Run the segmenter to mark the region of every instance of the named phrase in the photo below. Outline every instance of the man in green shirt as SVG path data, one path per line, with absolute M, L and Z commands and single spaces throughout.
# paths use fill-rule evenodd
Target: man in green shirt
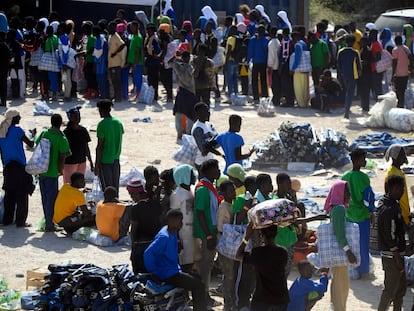
M 362 150 L 353 150 L 350 155 L 353 165 L 353 169 L 344 173 L 342 180 L 347 181 L 350 189 L 351 198 L 348 209 L 346 211 L 347 220 L 358 224 L 360 232 L 360 243 L 361 263 L 358 269 L 360 276 L 367 275 L 369 272 L 369 251 L 370 229 L 370 220 L 371 212 L 364 202 L 365 201 L 364 194 L 369 186 L 370 189 L 370 180 L 367 174 L 360 171 L 361 167 L 365 167 L 366 163 L 366 152 Z
M 325 41 L 318 39 L 315 33 L 309 31 L 308 38 L 311 45 L 310 46 L 311 61 L 312 69 L 312 78 L 315 86 L 319 85 L 319 81 L 320 77 L 323 73 L 324 69 L 328 68 L 330 56 L 328 46 Z
M 122 137 L 124 133 L 123 125 L 119 119 L 111 116 L 111 108 L 113 104 L 111 100 L 100 100 L 97 104 L 101 118 L 104 118 L 98 123 L 97 130 L 98 144 L 96 150 L 95 175 L 99 176 L 102 188 L 103 189 L 109 186 L 113 186 L 119 193 L 119 187 L 120 169 L 119 158 L 121 153 L 122 143 Z
M 132 99 L 132 101 L 136 101 L 138 99 L 142 84 L 142 69 L 144 60 L 143 45 L 143 39 L 138 29 L 138 21 L 132 21 L 130 27 L 132 36 L 130 42 L 127 59 L 127 63 L 131 66 L 134 85 L 135 91 L 135 95 Z
M 43 137 L 49 140 L 51 145 L 48 171 L 40 175 L 39 180 L 43 210 L 46 224 L 45 231 L 50 232 L 55 231 L 55 227 L 53 223 L 54 210 L 54 206 L 58 191 L 58 177 L 63 174 L 63 170 L 65 158 L 71 154 L 69 143 L 60 128 L 62 124 L 62 118 L 60 114 L 53 114 L 51 117 L 51 128 L 44 131 L 36 138 L 35 143 L 38 144 Z
M 220 177 L 220 172 L 217 159 L 209 159 L 202 163 L 200 169 L 201 172 L 204 177 L 196 184 L 194 209 L 195 209 L 194 218 L 193 237 L 201 240 L 201 258 L 198 264 L 198 272 L 205 286 L 206 290 L 207 303 L 211 305 L 214 301 L 209 296 L 208 292 L 210 283 L 211 271 L 213 267 L 216 252 L 215 249 L 217 242 L 217 221 L 216 216 L 219 204 L 219 196 L 217 191 L 214 186 L 214 181 Z
M 98 86 L 95 72 L 94 71 L 94 60 L 93 53 L 96 41 L 96 37 L 92 35 L 92 28 L 93 26 L 91 22 L 85 22 L 82 26 L 82 30 L 85 36 L 87 36 L 86 46 L 84 47 L 86 55 L 86 61 L 84 69 L 85 78 L 87 82 L 87 92 L 83 97 L 87 99 L 92 99 L 97 98 L 99 94 L 98 91 Z

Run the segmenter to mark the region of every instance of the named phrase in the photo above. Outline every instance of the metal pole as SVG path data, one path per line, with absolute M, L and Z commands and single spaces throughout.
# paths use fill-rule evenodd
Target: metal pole
M 50 0 L 49 9 L 49 13 L 52 12 L 53 8 L 53 0 Z

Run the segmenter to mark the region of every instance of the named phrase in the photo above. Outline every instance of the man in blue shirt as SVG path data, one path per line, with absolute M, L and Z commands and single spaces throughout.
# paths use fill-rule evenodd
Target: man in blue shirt
M 154 240 L 145 251 L 144 256 L 144 263 L 148 272 L 153 274 L 154 281 L 161 281 L 179 288 L 191 290 L 193 298 L 193 306 L 195 311 L 206 311 L 206 298 L 204 285 L 199 277 L 186 273 L 182 272 L 181 268 L 178 262 L 178 256 L 179 242 L 177 233 L 181 228 L 183 224 L 183 215 L 180 210 L 172 209 L 167 214 L 167 225 L 162 228 L 156 236 Z
M 26 159 L 23 147 L 23 142 L 31 148 L 35 143 L 29 139 L 18 125 L 21 119 L 20 114 L 16 109 L 10 109 L 6 111 L 4 120 L 0 124 L 0 145 L 1 157 L 4 168 L 3 169 L 4 180 L 3 187 L 5 192 L 4 201 L 4 211 L 3 224 L 8 225 L 12 224 L 16 212 L 16 227 L 31 227 L 26 221 L 28 214 L 28 196 L 33 193 L 34 189 L 32 176 L 26 173 L 25 169 L 26 163 Z
M 250 152 L 246 154 L 241 154 L 241 148 L 244 144 L 244 141 L 241 135 L 238 134 L 240 131 L 242 120 L 239 115 L 231 115 L 229 118 L 229 131 L 220 134 L 216 137 L 216 141 L 222 148 L 224 152 L 225 156 L 226 165 L 224 170 L 224 174 L 227 174 L 227 169 L 230 165 L 235 163 L 242 164 L 242 160 L 247 159 L 252 155 L 255 150 L 254 148 L 250 150 Z
M 358 79 L 361 72 L 361 64 L 358 52 L 352 47 L 355 42 L 355 36 L 351 35 L 346 38 L 346 47 L 340 50 L 339 49 L 337 60 L 337 68 L 338 76 L 342 83 L 344 87 L 345 99 L 345 111 L 344 118 L 349 119 L 350 108 L 352 103 L 352 99 L 355 93 L 356 81 Z
M 267 76 L 267 66 L 268 46 L 269 40 L 265 36 L 266 31 L 264 25 L 260 25 L 255 36 L 250 39 L 248 47 L 248 54 L 247 61 L 253 63 L 252 74 L 252 86 L 254 101 L 255 105 L 259 103 L 259 93 L 258 86 L 259 76 L 260 74 L 261 92 L 260 97 L 268 97 Z

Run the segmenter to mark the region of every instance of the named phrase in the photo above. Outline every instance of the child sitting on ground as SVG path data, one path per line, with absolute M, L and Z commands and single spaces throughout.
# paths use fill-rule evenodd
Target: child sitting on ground
M 319 283 L 312 280 L 313 267 L 311 263 L 306 260 L 301 260 L 298 265 L 298 268 L 300 275 L 293 283 L 290 288 L 289 291 L 290 302 L 288 306 L 288 311 L 307 311 L 312 309 L 316 302 L 322 298 L 324 294 L 327 290 L 328 284 L 328 276 L 329 268 L 321 268 L 320 271 L 321 274 Z

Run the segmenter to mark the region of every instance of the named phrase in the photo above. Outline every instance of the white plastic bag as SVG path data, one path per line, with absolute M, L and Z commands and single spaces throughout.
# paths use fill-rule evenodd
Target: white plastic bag
M 381 128 L 385 127 L 385 122 L 384 115 L 391 109 L 397 106 L 397 100 L 394 91 L 380 97 L 381 100 L 372 107 L 369 112 L 370 117 L 367 120 L 364 125 L 370 127 L 377 128 Z
M 403 132 L 409 132 L 413 129 L 414 125 L 414 112 L 406 109 L 404 108 L 391 108 L 384 116 L 385 126 L 392 129 Z
M 142 180 L 145 180 L 143 173 L 140 172 L 137 168 L 133 167 L 132 167 L 129 172 L 120 176 L 120 180 L 119 185 L 123 187 L 127 186 L 127 183 L 133 179 L 138 178 Z
M 95 176 L 93 180 L 92 190 L 92 194 L 94 198 L 94 202 L 97 204 L 99 201 L 104 199 L 104 195 L 101 186 L 100 181 L 98 176 Z
M 258 114 L 261 116 L 273 116 L 275 112 L 275 108 L 272 102 L 272 97 L 262 97 L 264 98 L 260 98 L 260 100 L 258 110 Z
M 35 103 L 35 108 L 34 106 L 33 112 L 35 116 L 39 115 L 43 115 L 50 116 L 53 114 L 53 110 L 45 103 L 47 102 L 42 101 L 40 102 Z
M 51 144 L 49 140 L 45 138 L 41 138 L 40 142 L 36 147 L 31 157 L 27 163 L 25 169 L 28 174 L 35 175 L 41 174 L 47 172 L 49 167 L 50 154 Z

